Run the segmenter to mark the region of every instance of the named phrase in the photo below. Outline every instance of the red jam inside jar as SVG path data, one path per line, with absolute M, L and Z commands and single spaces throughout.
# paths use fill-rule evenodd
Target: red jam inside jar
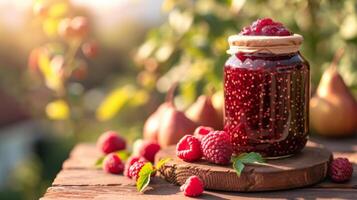
M 247 53 L 239 51 L 231 55 L 227 61 L 224 68 L 224 88 L 225 106 L 224 129 L 230 134 L 235 154 L 246 152 L 257 152 L 261 154 L 265 157 L 275 158 L 288 156 L 296 153 L 303 149 L 307 141 L 309 126 L 308 128 L 309 90 L 309 86 L 310 78 L 308 62 L 297 52 L 282 53 L 252 52 Z

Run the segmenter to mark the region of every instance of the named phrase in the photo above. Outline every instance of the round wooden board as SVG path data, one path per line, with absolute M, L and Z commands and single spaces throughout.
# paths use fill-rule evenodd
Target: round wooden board
M 332 156 L 331 152 L 324 147 L 320 147 L 316 144 L 310 142 L 300 153 L 288 158 L 273 160 L 268 160 L 265 165 L 247 165 L 239 178 L 231 165 L 225 166 L 214 165 L 202 160 L 194 163 L 190 163 L 183 161 L 176 157 L 174 145 L 160 151 L 156 157 L 156 161 L 163 158 L 172 158 L 172 160 L 165 164 L 159 171 L 159 175 L 171 183 L 182 185 L 190 175 L 197 175 L 204 181 L 205 189 L 228 191 L 266 191 L 288 189 L 311 185 L 319 182 L 326 177 L 328 167 L 328 163 Z

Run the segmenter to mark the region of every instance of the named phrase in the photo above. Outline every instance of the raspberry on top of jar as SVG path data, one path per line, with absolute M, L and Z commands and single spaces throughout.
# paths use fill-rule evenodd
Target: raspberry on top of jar
M 286 28 L 282 23 L 273 21 L 271 18 L 263 18 L 257 20 L 250 25 L 243 28 L 239 35 L 243 35 L 258 36 L 258 35 L 263 36 L 289 36 L 293 34 L 293 33 Z
M 294 53 L 298 52 L 303 41 L 303 37 L 299 34 L 295 34 L 289 30 L 280 22 L 276 22 L 269 18 L 263 18 L 255 21 L 250 25 L 243 28 L 238 34 L 230 36 L 228 40 L 230 48 L 227 51 L 228 54 L 248 53 L 254 53 L 275 54 L 273 55 L 281 54 L 285 54 Z

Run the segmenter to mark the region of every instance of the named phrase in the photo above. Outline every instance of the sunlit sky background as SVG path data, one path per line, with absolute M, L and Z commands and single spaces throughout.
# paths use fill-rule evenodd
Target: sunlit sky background
M 158 21 L 161 17 L 160 7 L 162 0 L 149 1 L 141 0 L 106 0 L 102 1 L 98 0 L 70 0 L 75 5 L 86 7 L 93 15 L 95 19 L 95 24 L 100 26 L 100 28 L 109 29 L 113 24 L 117 24 L 126 20 L 135 21 L 140 20 L 144 20 L 148 23 L 154 23 Z M 25 14 L 31 7 L 33 0 L 0 0 L 0 21 L 10 32 L 11 30 L 15 31 L 20 29 L 25 21 Z

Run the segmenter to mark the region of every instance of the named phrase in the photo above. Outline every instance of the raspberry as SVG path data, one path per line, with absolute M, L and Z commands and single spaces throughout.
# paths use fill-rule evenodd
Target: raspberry
M 139 178 L 139 173 L 141 169 L 145 164 L 147 162 L 142 161 L 138 161 L 134 163 L 130 166 L 128 174 L 128 178 L 129 177 L 136 180 Z
M 126 143 L 124 139 L 117 134 L 117 132 L 113 131 L 107 131 L 100 136 L 97 142 L 97 146 L 103 153 L 108 154 L 112 152 L 113 152 L 125 149 L 126 147 Z
M 352 165 L 347 158 L 335 158 L 330 164 L 329 171 L 329 175 L 332 181 L 337 182 L 344 182 L 349 180 L 352 176 L 353 171 L 353 167 Z
M 161 149 L 160 145 L 155 142 L 149 141 L 143 141 L 138 148 L 138 152 L 140 156 L 141 156 L 147 160 L 151 162 L 154 162 L 156 153 Z
M 223 165 L 229 164 L 232 155 L 233 149 L 232 151 L 232 146 L 229 135 L 224 131 L 214 131 L 208 134 L 209 135 L 204 136 L 201 142 L 201 146 L 203 154 L 206 160 L 212 163 Z
M 243 35 L 255 35 L 274 36 L 288 36 L 293 34 L 285 27 L 284 27 L 282 23 L 276 22 L 269 18 L 262 18 L 264 19 L 259 19 L 254 22 L 249 26 L 243 28 L 241 32 L 238 34 Z
M 181 159 L 188 162 L 196 161 L 202 157 L 201 142 L 195 137 L 191 135 L 186 135 L 177 143 L 176 148 L 176 155 Z
M 130 178 L 132 178 L 129 175 L 129 168 L 136 162 L 140 160 L 140 157 L 138 156 L 130 156 L 127 160 L 125 164 L 124 173 L 124 175 Z
M 120 174 L 122 173 L 124 169 L 124 165 L 118 155 L 114 153 L 109 153 L 105 158 L 103 162 L 103 170 L 108 173 L 116 174 Z
M 204 190 L 204 186 L 202 182 L 199 177 L 195 176 L 191 176 L 186 180 L 185 184 L 180 187 L 180 190 L 183 191 L 185 196 L 194 197 L 198 196 L 202 194 Z
M 207 135 L 210 132 L 215 130 L 211 127 L 204 126 L 200 126 L 196 128 L 194 132 L 194 136 L 200 140 L 204 137 L 203 136 Z

